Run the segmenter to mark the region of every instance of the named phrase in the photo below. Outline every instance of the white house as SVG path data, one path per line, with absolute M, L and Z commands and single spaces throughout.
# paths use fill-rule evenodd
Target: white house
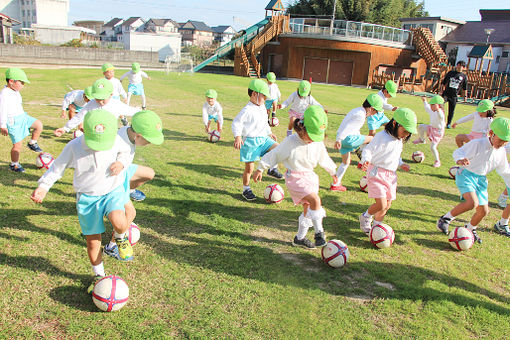
M 33 30 L 34 38 L 38 41 L 44 44 L 60 45 L 68 42 L 74 39 L 80 39 L 84 41 L 94 42 L 97 37 L 95 31 L 87 28 L 75 26 L 56 26 L 50 25 L 32 24 L 31 30 Z
M 121 26 L 124 21 L 123 19 L 119 18 L 113 18 L 105 24 L 103 26 L 103 32 L 100 32 L 100 34 L 101 40 L 106 41 L 117 41 L 117 34 L 121 33 Z
M 179 25 L 179 24 L 171 19 L 157 19 L 151 18 L 145 25 L 144 31 L 146 32 L 157 33 L 178 33 Z
M 433 35 L 436 41 L 438 41 L 461 25 L 465 24 L 465 21 L 457 20 L 444 17 L 420 17 L 416 18 L 401 18 L 401 28 L 406 30 L 410 30 L 411 28 L 420 27 L 429 28 Z
M 0 0 L 0 12 L 5 14 L 21 23 L 21 27 L 17 27 L 16 29 L 25 28 L 30 28 L 34 24 L 58 26 L 68 26 L 69 0 Z
M 222 45 L 231 41 L 233 36 L 237 33 L 236 32 L 232 26 L 218 26 L 214 27 L 211 27 L 213 31 L 214 41 L 220 43 L 220 45 Z

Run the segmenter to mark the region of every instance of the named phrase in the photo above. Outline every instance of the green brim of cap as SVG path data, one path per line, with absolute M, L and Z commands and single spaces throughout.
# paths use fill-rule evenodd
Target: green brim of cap
M 267 97 L 265 98 L 270 98 L 270 95 L 268 86 L 266 82 L 260 79 L 255 79 L 250 82 L 249 87 L 252 91 L 257 92 L 262 94 Z
M 397 93 L 398 86 L 397 85 L 394 81 L 390 80 L 386 82 L 385 87 L 385 88 L 390 95 L 391 97 L 395 97 Z
M 477 106 L 476 111 L 482 113 L 493 109 L 495 103 L 488 99 L 484 99 L 479 102 Z
M 164 136 L 162 130 L 162 122 L 159 116 L 154 112 L 150 110 L 143 110 L 145 111 L 140 111 L 135 114 L 132 119 L 132 127 L 133 131 L 139 134 L 149 142 L 152 144 L 158 145 L 162 144 L 164 140 Z
M 502 140 L 506 141 L 510 141 L 510 119 L 503 117 L 499 117 L 495 119 L 494 119 L 490 126 L 490 128 L 494 133 L 494 134 Z
M 394 113 L 393 119 L 399 124 L 407 131 L 412 134 L 416 134 L 417 132 L 417 118 L 415 112 L 408 108 L 398 108 Z
M 30 82 L 27 77 L 25 72 L 22 69 L 18 68 L 8 68 L 5 74 L 6 75 L 6 79 L 10 79 L 18 81 L 22 81 L 22 82 L 30 84 Z
M 383 110 L 383 101 L 381 97 L 377 94 L 375 93 L 371 93 L 373 94 L 368 95 L 366 99 L 371 106 L 373 108 L 377 111 L 379 112 Z

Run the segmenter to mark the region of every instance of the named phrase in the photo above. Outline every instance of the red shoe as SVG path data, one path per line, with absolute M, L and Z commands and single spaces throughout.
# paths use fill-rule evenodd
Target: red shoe
M 339 191 L 343 192 L 347 190 L 348 189 L 344 186 L 340 184 L 337 185 L 331 184 L 330 189 L 332 191 Z

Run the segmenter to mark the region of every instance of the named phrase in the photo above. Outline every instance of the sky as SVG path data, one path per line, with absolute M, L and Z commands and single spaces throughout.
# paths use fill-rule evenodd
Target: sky
M 263 19 L 265 14 L 264 8 L 270 0 L 170 0 L 163 1 L 157 0 L 144 1 L 140 0 L 70 0 L 69 25 L 78 20 L 102 20 L 106 22 L 115 17 L 126 18 L 133 16 L 139 16 L 145 19 L 154 18 L 169 18 L 181 23 L 190 20 L 202 21 L 210 26 L 231 25 L 237 30 L 245 28 Z M 510 9 L 510 0 L 493 0 L 482 2 L 478 0 L 425 0 L 425 8 L 431 16 L 440 16 L 467 21 L 480 21 L 479 9 Z M 284 6 L 295 1 L 292 0 L 283 0 Z

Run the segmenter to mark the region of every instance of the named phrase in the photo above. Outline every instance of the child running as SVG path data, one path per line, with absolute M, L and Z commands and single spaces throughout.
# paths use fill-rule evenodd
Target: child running
M 126 194 L 123 185 L 125 178 L 124 170 L 129 162 L 129 152 L 121 138 L 117 133 L 117 118 L 106 110 L 99 109 L 89 112 L 86 116 L 84 122 L 84 135 L 73 140 L 68 143 L 49 169 L 38 181 L 39 185 L 30 196 L 35 203 L 42 203 L 47 193 L 54 183 L 62 177 L 66 168 L 74 168 L 73 186 L 77 194 L 77 201 L 76 206 L 81 230 L 86 238 L 88 256 L 95 276 L 87 291 L 91 293 L 96 282 L 106 275 L 104 269 L 101 253 L 101 234 L 105 232 L 103 217 L 106 216 L 112 224 L 119 253 L 119 259 L 126 261 L 133 259 L 133 251 L 127 236 L 128 224 L 125 209 Z
M 274 72 L 270 72 L 266 75 L 267 79 L 269 90 L 270 97 L 266 101 L 265 105 L 267 110 L 268 116 L 269 121 L 276 116 L 276 110 L 281 98 L 281 93 L 277 84 L 276 83 L 276 76 Z
M 142 76 L 150 80 L 152 79 L 143 71 L 141 71 L 140 64 L 135 61 L 132 65 L 132 70 L 127 72 L 119 78 L 121 82 L 127 76 L 129 81 L 127 100 L 126 102 L 129 106 L 130 100 L 132 95 L 140 95 L 142 98 L 142 110 L 146 110 L 146 97 L 144 91 L 144 87 L 142 81 Z
M 457 216 L 463 213 L 474 209 L 475 211 L 466 227 L 472 231 L 476 241 L 481 244 L 482 240 L 477 233 L 477 226 L 489 212 L 488 202 L 487 179 L 487 174 L 494 170 L 503 178 L 507 187 L 510 187 L 510 167 L 508 163 L 504 146 L 510 141 L 510 119 L 501 117 L 495 119 L 491 124 L 488 136 L 472 140 L 453 152 L 453 157 L 456 163 L 461 166 L 456 175 L 456 184 L 461 194 L 461 203 L 439 218 L 437 222 L 437 228 L 443 233 L 448 234 L 449 225 Z
M 426 111 L 430 117 L 430 124 L 420 124 L 418 127 L 419 138 L 413 141 L 414 144 L 426 144 L 426 138 L 427 136 L 431 143 L 431 150 L 434 156 L 435 160 L 433 167 L 440 167 L 441 164 L 437 147 L 444 134 L 446 125 L 444 112 L 442 106 L 444 104 L 444 100 L 440 95 L 436 95 L 427 103 L 425 97 L 421 97 Z
M 321 166 L 335 179 L 336 165 L 329 156 L 326 148 L 323 142 L 327 125 L 327 116 L 323 109 L 319 106 L 312 105 L 306 109 L 303 119 L 295 119 L 294 124 L 295 133 L 287 138 L 277 147 L 265 155 L 261 160 L 257 170 L 254 174 L 254 182 L 261 180 L 263 171 L 278 163 L 283 162 L 287 170 L 285 177 L 285 183 L 295 205 L 303 204 L 303 211 L 298 220 L 298 232 L 291 244 L 298 246 L 308 249 L 325 246 L 326 242 L 322 220 L 327 215 L 321 204 L 321 200 L 318 195 L 319 187 L 319 178 L 313 170 L 317 165 Z M 313 226 L 315 233 L 315 244 L 305 237 L 308 231 Z
M 351 160 L 351 152 L 363 145 L 369 143 L 373 137 L 361 135 L 360 131 L 365 122 L 366 117 L 373 115 L 382 110 L 383 104 L 382 98 L 377 93 L 373 93 L 368 95 L 362 106 L 351 110 L 344 118 L 337 131 L 336 141 L 334 145 L 335 149 L 340 150 L 340 154 L 342 155 L 342 163 L 338 166 L 336 175 L 337 177 L 336 181 L 330 186 L 330 190 L 335 191 L 347 191 L 346 187 L 341 184 L 342 179 L 346 172 Z
M 265 101 L 269 96 L 269 91 L 267 83 L 260 79 L 254 79 L 249 83 L 248 93 L 250 100 L 246 106 L 242 109 L 234 119 L 231 126 L 234 137 L 234 148 L 240 151 L 240 161 L 245 163 L 245 168 L 242 179 L 243 185 L 242 197 L 251 202 L 257 198 L 250 188 L 250 179 L 254 169 L 254 162 L 259 160 L 259 158 L 277 146 L 276 137 L 272 132 L 267 121 L 267 113 L 265 109 Z M 279 172 L 276 165 L 267 171 L 268 175 L 280 179 L 283 177 Z
M 488 99 L 484 99 L 479 102 L 476 109 L 476 112 L 463 117 L 455 122 L 452 126 L 453 129 L 459 124 L 461 124 L 473 120 L 472 130 L 470 134 L 458 134 L 455 139 L 458 147 L 462 146 L 469 141 L 487 136 L 491 123 L 493 119 L 496 114 L 496 110 L 492 108 L 494 108 L 494 103 Z
M 403 148 L 403 144 L 409 140 L 412 134 L 417 132 L 417 119 L 415 113 L 411 110 L 407 108 L 399 108 L 395 112 L 392 120 L 389 121 L 384 130 L 376 134 L 372 141 L 364 148 L 361 161 L 363 170 L 367 171 L 368 193 L 369 198 L 375 199 L 375 203 L 370 206 L 359 218 L 361 230 L 368 235 L 372 227 L 382 223 L 387 212 L 396 198 L 397 180 L 397 174 L 396 172 L 399 167 L 405 171 L 409 171 L 410 168 L 408 164 L 402 162 L 401 155 Z
M 369 136 L 375 136 L 376 130 L 381 126 L 388 124 L 389 120 L 384 113 L 384 110 L 388 110 L 395 111 L 399 107 L 395 107 L 388 103 L 388 99 L 396 96 L 398 86 L 394 81 L 388 80 L 385 84 L 384 88 L 377 93 L 383 101 L 383 110 L 375 114 L 370 116 L 366 119 L 369 132 Z
M 9 136 L 13 144 L 10 154 L 11 158 L 11 162 L 8 168 L 12 171 L 22 173 L 26 171 L 19 162 L 22 143 L 23 139 L 30 134 L 30 129 L 33 129 L 31 138 L 26 147 L 35 152 L 43 152 L 39 146 L 37 141 L 43 129 L 43 125 L 41 121 L 30 116 L 24 111 L 20 92 L 26 83 L 30 83 L 24 71 L 19 68 L 8 68 L 5 73 L 7 85 L 0 91 L 0 130 L 2 135 Z
M 121 95 L 126 103 L 127 101 L 127 95 L 124 89 L 120 80 L 114 77 L 115 73 L 115 67 L 110 63 L 104 63 L 102 67 L 103 74 L 107 80 L 109 80 L 112 84 L 113 88 L 112 99 L 120 100 Z M 123 125 L 126 126 L 128 125 L 128 122 L 124 115 L 119 115 L 120 118 Z
M 202 111 L 202 117 L 205 128 L 206 133 L 210 133 L 210 124 L 213 119 L 217 125 L 217 130 L 220 134 L 222 132 L 223 120 L 222 107 L 217 100 L 217 95 L 218 97 L 217 91 L 213 89 L 210 89 L 205 92 L 206 101 L 203 106 Z
M 323 107 L 311 94 L 311 86 L 310 81 L 302 80 L 299 84 L 297 91 L 292 93 L 286 101 L 279 105 L 278 104 L 278 109 L 284 109 L 290 106 L 289 113 L 289 122 L 288 126 L 287 135 L 288 136 L 292 135 L 294 120 L 299 119 L 303 119 L 304 112 L 309 106 L 313 105 L 317 105 Z
M 61 118 L 65 118 L 67 112 L 68 119 L 72 119 L 76 113 L 79 113 L 82 108 L 92 99 L 92 87 L 90 86 L 82 90 L 74 90 L 66 94 L 63 101 L 62 107 Z

